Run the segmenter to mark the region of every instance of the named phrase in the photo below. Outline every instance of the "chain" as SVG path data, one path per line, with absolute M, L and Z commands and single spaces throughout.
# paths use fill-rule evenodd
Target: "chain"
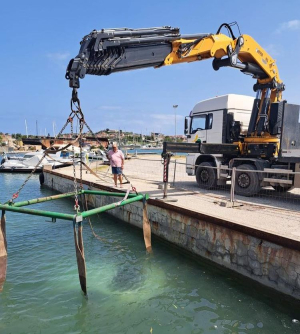
M 82 154 L 82 150 L 83 136 L 82 138 L 83 133 L 83 129 L 85 122 L 83 113 L 80 106 L 80 101 L 77 94 L 77 90 L 73 89 L 72 93 L 71 104 L 71 109 L 72 111 L 76 116 L 79 121 L 79 134 L 78 139 L 79 137 L 80 160 L 81 163 L 83 157 Z M 80 190 L 84 189 L 83 188 L 82 179 L 82 172 L 83 166 L 80 162 Z
M 14 200 L 18 198 L 20 193 L 32 176 L 34 174 L 41 163 L 45 158 L 47 154 L 47 152 L 44 152 L 43 156 L 41 158 L 37 163 L 34 168 L 17 191 L 13 194 L 11 199 L 7 202 L 12 203 L 13 203 Z M 71 119 L 70 115 L 67 121 L 57 136 L 58 137 L 60 136 L 72 118 Z M 53 147 L 53 145 L 48 148 L 48 149 L 48 150 Z
M 73 88 L 71 103 L 71 112 L 66 122 L 60 131 L 57 135 L 56 138 L 60 137 L 67 126 L 70 122 L 71 128 L 72 138 L 73 140 L 73 120 L 75 116 L 81 121 L 82 125 L 80 128 L 80 135 L 79 137 L 82 142 L 82 136 L 83 124 L 85 123 L 84 119 L 83 114 L 80 107 L 80 102 L 77 96 L 77 90 Z M 54 144 L 47 149 L 32 171 L 17 191 L 13 194 L 11 199 L 6 203 L 12 203 L 18 197 L 20 193 L 39 166 L 47 154 L 49 149 L 53 148 Z M 73 162 L 74 184 L 74 189 L 76 194 L 75 199 L 75 206 L 79 211 L 78 199 L 78 195 L 76 178 L 75 163 L 75 154 L 74 145 L 72 145 L 73 151 Z M 75 106 L 76 110 L 73 109 L 73 105 Z M 82 170 L 81 172 L 81 181 L 82 179 Z M 82 180 L 81 182 L 81 190 L 82 188 Z M 79 139 L 77 137 L 76 141 Z M 80 146 L 81 149 L 81 143 Z
M 100 142 L 95 134 L 83 118 L 83 121 L 85 125 L 88 129 L 89 131 L 94 137 L 99 144 L 102 145 L 102 143 Z M 132 185 L 131 184 L 125 175 L 123 173 L 123 175 L 130 184 L 132 188 L 132 192 L 133 190 L 137 195 L 138 193 L 135 187 Z M 105 179 L 104 182 L 106 182 Z
M 77 94 L 77 90 L 73 89 L 72 93 L 71 104 L 71 110 L 77 118 L 79 121 L 79 132 L 78 139 L 79 137 L 80 161 L 81 162 L 82 162 L 82 156 L 83 128 L 85 123 L 84 118 L 84 116 L 80 106 L 80 101 Z M 77 215 L 80 208 L 80 207 L 78 203 L 78 190 L 76 178 L 75 160 L 75 156 L 74 147 L 73 145 L 73 167 L 74 181 L 75 203 L 74 209 L 77 211 Z M 80 162 L 80 190 L 84 189 L 83 188 L 82 179 L 82 174 L 83 166 Z M 73 134 L 73 122 L 72 124 L 72 136 Z
M 74 185 L 75 201 L 74 210 L 76 210 L 77 214 L 80 209 L 78 202 L 78 192 L 77 183 L 76 174 L 75 157 L 75 149 L 74 145 L 72 145 L 72 149 L 73 171 L 73 179 Z M 71 132 L 71 137 L 73 140 L 73 118 L 70 122 Z
M 60 131 L 57 135 L 56 138 L 59 138 L 62 134 L 65 129 L 69 123 L 73 118 L 74 116 L 72 118 L 73 111 L 72 111 L 69 116 L 66 122 Z
M 91 132 L 91 133 L 99 144 L 102 146 L 102 144 L 98 139 L 95 133 L 94 133 L 84 119 L 84 123 L 87 128 L 88 128 L 89 132 Z
M 45 158 L 46 154 L 45 152 L 43 155 L 36 165 L 32 171 L 25 180 L 18 190 L 13 194 L 11 199 L 7 202 L 12 203 L 13 203 L 14 199 L 18 198 L 19 194 L 21 191 L 25 186 L 29 180 L 35 172 L 38 167 L 41 163 L 44 158 Z
M 84 123 L 84 121 L 82 118 L 80 121 L 80 137 L 79 141 L 80 153 L 80 161 L 81 163 L 83 158 L 82 153 L 82 139 L 83 141 L 82 135 Z M 84 164 L 80 163 L 80 190 L 84 189 L 83 188 L 82 179 L 82 175 L 83 165 Z

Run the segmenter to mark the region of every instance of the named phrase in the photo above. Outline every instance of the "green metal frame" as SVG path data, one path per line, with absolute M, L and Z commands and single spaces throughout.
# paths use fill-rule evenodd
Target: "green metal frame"
M 26 206 L 54 200 L 75 196 L 75 192 L 68 193 L 51 196 L 24 201 L 13 203 L 0 204 L 0 210 L 10 211 L 20 213 L 41 216 L 50 218 L 67 220 L 74 221 L 74 220 L 78 221 L 90 216 L 110 210 L 120 206 L 123 206 L 130 203 L 142 200 L 147 200 L 150 196 L 147 194 L 128 194 L 128 198 L 115 203 L 110 204 L 97 208 L 92 209 L 87 211 L 80 212 L 77 214 L 66 214 L 57 212 L 40 210 L 22 208 Z M 123 193 L 118 193 L 105 191 L 87 190 L 82 190 L 78 192 L 78 195 L 84 194 L 93 195 L 108 196 L 119 197 L 123 197 L 126 195 Z

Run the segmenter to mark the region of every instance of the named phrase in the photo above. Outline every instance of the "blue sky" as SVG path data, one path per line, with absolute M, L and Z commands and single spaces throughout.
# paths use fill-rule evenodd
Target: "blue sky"
M 0 131 L 12 133 L 17 132 L 25 133 L 25 118 L 27 121 L 29 133 L 36 134 L 36 121 L 38 121 L 39 132 L 45 134 L 45 129 L 52 134 L 52 125 L 55 121 L 57 130 L 61 128 L 70 112 L 69 105 L 71 91 L 64 77 L 66 67 L 70 59 L 77 55 L 81 38 L 94 29 L 121 27 L 137 28 L 169 25 L 179 27 L 183 34 L 206 32 L 215 33 L 221 23 L 237 21 L 242 33 L 250 35 L 276 59 L 281 78 L 286 84 L 285 98 L 291 103 L 300 104 L 300 68 L 299 64 L 300 44 L 300 0 L 278 1 L 260 1 L 254 0 L 249 3 L 237 1 L 165 1 L 161 0 L 143 1 L 55 1 L 17 1 L 2 2 L 0 26 L 1 43 L 0 62 L 1 66 L 0 97 Z M 87 76 L 82 80 L 79 95 L 86 119 L 94 131 L 106 128 L 133 131 L 140 133 L 161 132 L 174 135 L 174 115 L 173 104 L 178 104 L 177 113 L 177 134 L 183 134 L 183 117 L 188 114 L 196 102 L 218 95 L 230 93 L 254 95 L 252 87 L 255 82 L 252 78 L 232 69 L 220 69 L 217 73 L 212 69 L 211 60 L 207 61 L 119 73 L 101 77 Z

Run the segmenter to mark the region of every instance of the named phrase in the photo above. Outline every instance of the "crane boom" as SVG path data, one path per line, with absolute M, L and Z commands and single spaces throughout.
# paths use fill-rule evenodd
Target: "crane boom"
M 271 104 L 281 102 L 282 92 L 285 88 L 280 78 L 275 60 L 249 35 L 241 35 L 236 38 L 233 33 L 230 24 L 223 23 L 219 28 L 216 34 L 208 33 L 202 33 L 190 35 L 181 35 L 179 29 L 167 26 L 142 29 L 132 29 L 126 28 L 94 30 L 82 39 L 79 53 L 75 58 L 70 60 L 66 73 L 66 77 L 69 81 L 69 86 L 76 90 L 80 85 L 79 80 L 84 78 L 86 74 L 97 75 L 108 75 L 116 72 L 125 71 L 149 67 L 158 67 L 189 62 L 200 61 L 212 58 L 214 70 L 218 70 L 223 66 L 235 68 L 257 80 L 253 87 L 257 93 L 248 130 L 248 136 L 255 137 L 267 136 L 268 132 L 268 126 Z M 230 37 L 220 32 L 223 27 L 227 28 Z
M 224 185 L 231 176 L 231 168 L 236 167 L 240 168 L 236 183 L 239 194 L 251 196 L 257 193 L 261 187 L 267 184 L 287 190 L 293 185 L 300 185 L 300 179 L 289 175 L 291 171 L 296 171 L 300 169 L 299 145 L 297 139 L 299 132 L 299 106 L 290 104 L 281 99 L 285 87 L 282 81 L 275 61 L 251 36 L 243 34 L 235 37 L 231 28 L 232 24 L 223 23 L 215 33 L 202 33 L 190 35 L 181 35 L 180 30 L 169 26 L 140 29 L 131 29 L 127 28 L 94 30 L 83 38 L 78 55 L 69 62 L 66 73 L 69 85 L 73 89 L 71 103 L 80 111 L 80 102 L 77 95 L 77 89 L 86 74 L 102 76 L 118 72 L 150 67 L 158 68 L 164 66 L 212 59 L 213 70 L 218 70 L 222 67 L 231 67 L 253 77 L 256 81 L 253 88 L 256 93 L 249 121 L 246 117 L 243 100 L 235 99 L 234 107 L 230 108 L 227 100 L 222 104 L 207 104 L 212 106 L 185 119 L 185 135 L 195 142 L 189 142 L 185 147 L 172 144 L 175 152 L 191 152 L 187 171 L 189 175 L 196 175 L 199 186 L 209 190 L 219 182 Z M 274 178 L 273 170 L 284 172 L 278 178 Z M 223 166 L 228 166 L 228 173 L 220 173 Z M 192 128 L 194 122 L 202 122 L 200 127 Z M 247 133 L 242 130 L 245 121 L 248 125 Z M 221 33 L 222 28 L 227 28 L 228 35 Z M 165 144 L 164 155 L 166 160 L 168 148 Z M 239 119 L 239 110 L 243 116 Z M 212 122 L 215 114 L 216 122 Z M 205 177 L 201 179 L 203 170 Z M 201 143 L 196 142 L 204 138 Z M 262 171 L 258 175 L 255 171 Z
M 127 28 L 94 30 L 82 39 L 79 54 L 70 61 L 67 69 L 66 78 L 70 80 L 70 87 L 79 88 L 79 82 L 86 74 L 99 75 L 108 75 L 115 72 L 124 71 L 148 67 L 156 67 L 203 60 L 213 58 L 213 68 L 217 71 L 220 67 L 227 66 L 239 69 L 243 73 L 251 75 L 258 80 L 256 90 L 261 86 L 282 91 L 284 87 L 280 79 L 275 60 L 250 36 L 242 35 L 236 38 L 232 33 L 231 37 L 220 33 L 221 27 L 229 25 L 223 24 L 216 34 L 204 33 L 189 35 L 181 35 L 179 29 L 167 26 L 154 28 L 140 29 L 131 29 Z

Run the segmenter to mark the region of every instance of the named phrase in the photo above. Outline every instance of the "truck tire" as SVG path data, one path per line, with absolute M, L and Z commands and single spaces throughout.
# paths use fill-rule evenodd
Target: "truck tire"
M 198 184 L 200 188 L 205 189 L 211 189 L 216 187 L 217 183 L 217 175 L 216 170 L 211 162 L 203 162 L 197 167 L 196 174 L 196 179 Z
M 260 182 L 258 174 L 259 173 L 251 172 L 257 170 L 253 165 L 248 164 L 244 164 L 237 167 L 236 176 L 235 189 L 235 193 L 239 195 L 246 196 L 252 196 L 257 194 L 260 190 Z

